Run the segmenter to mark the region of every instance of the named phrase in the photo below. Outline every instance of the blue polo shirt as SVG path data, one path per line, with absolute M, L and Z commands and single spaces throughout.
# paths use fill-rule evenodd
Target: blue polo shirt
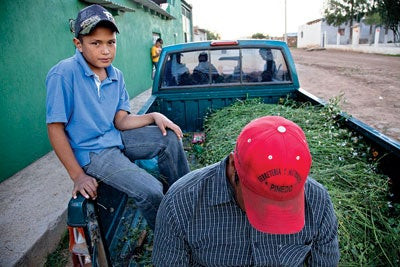
M 97 153 L 106 148 L 115 147 L 123 148 L 120 131 L 116 129 L 113 122 L 115 114 L 119 110 L 124 110 L 130 113 L 129 97 L 126 90 L 122 72 L 111 65 L 106 68 L 108 77 L 101 82 L 99 91 L 95 81 L 95 75 L 78 49 L 73 57 L 63 60 L 53 67 L 49 72 L 46 79 L 47 94 L 46 105 L 46 124 L 60 122 L 65 124 L 65 130 L 71 146 L 76 158 L 81 166 L 87 165 L 90 161 L 89 153 L 93 151 Z

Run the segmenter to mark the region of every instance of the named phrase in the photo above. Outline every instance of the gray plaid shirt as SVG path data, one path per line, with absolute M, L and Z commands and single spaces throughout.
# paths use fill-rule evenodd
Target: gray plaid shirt
M 306 211 L 305 226 L 301 232 L 295 234 L 285 235 L 266 234 L 258 231 L 250 225 L 245 214 L 235 202 L 233 191 L 226 177 L 226 159 L 220 162 L 188 174 L 174 183 L 164 198 L 158 211 L 153 251 L 153 261 L 156 266 L 288 266 L 301 266 L 305 263 L 312 266 L 337 266 L 339 259 L 339 253 L 337 235 L 337 221 L 329 195 L 322 185 L 309 177 L 305 186 Z

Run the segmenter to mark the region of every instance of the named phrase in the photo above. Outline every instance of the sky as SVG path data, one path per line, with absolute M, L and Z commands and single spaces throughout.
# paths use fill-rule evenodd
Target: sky
M 221 39 L 236 39 L 250 36 L 255 33 L 260 33 L 267 34 L 271 36 L 283 36 L 285 29 L 285 0 L 249 0 L 245 1 L 241 0 L 185 0 L 192 5 L 193 25 L 220 34 Z M 287 33 L 293 33 L 298 31 L 298 27 L 308 22 L 322 17 L 323 7 L 323 0 L 286 0 L 287 16 Z

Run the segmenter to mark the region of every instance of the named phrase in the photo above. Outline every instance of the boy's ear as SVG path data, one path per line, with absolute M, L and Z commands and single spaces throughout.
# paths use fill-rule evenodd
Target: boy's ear
M 82 52 L 82 45 L 79 39 L 78 38 L 74 38 L 73 41 L 74 44 L 79 51 Z

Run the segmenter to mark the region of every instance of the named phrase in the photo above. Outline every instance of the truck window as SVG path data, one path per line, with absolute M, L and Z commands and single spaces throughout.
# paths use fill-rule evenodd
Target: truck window
M 264 48 L 252 49 L 242 49 L 242 69 L 243 73 L 242 76 L 243 82 L 247 83 L 262 82 L 277 82 L 290 81 L 290 77 L 288 71 L 287 66 L 281 51 L 278 49 Z
M 230 49 L 204 50 L 185 52 L 178 52 L 169 54 L 162 70 L 162 87 L 197 86 L 212 84 L 227 84 L 271 82 L 278 82 L 290 81 L 290 76 L 283 56 L 281 50 L 269 48 L 247 48 L 243 49 L 235 48 Z
M 222 50 L 210 50 L 211 58 L 211 62 L 213 66 L 215 66 L 218 72 L 218 76 L 213 75 L 212 79 L 212 83 L 240 83 L 240 49 L 224 49 Z
M 164 66 L 161 76 L 163 80 L 162 83 L 163 87 L 179 86 L 196 85 L 207 84 L 210 82 L 209 73 L 209 68 L 207 63 L 209 63 L 208 56 L 208 51 L 206 50 L 204 51 L 198 51 L 177 53 L 173 53 L 168 55 L 167 60 Z

